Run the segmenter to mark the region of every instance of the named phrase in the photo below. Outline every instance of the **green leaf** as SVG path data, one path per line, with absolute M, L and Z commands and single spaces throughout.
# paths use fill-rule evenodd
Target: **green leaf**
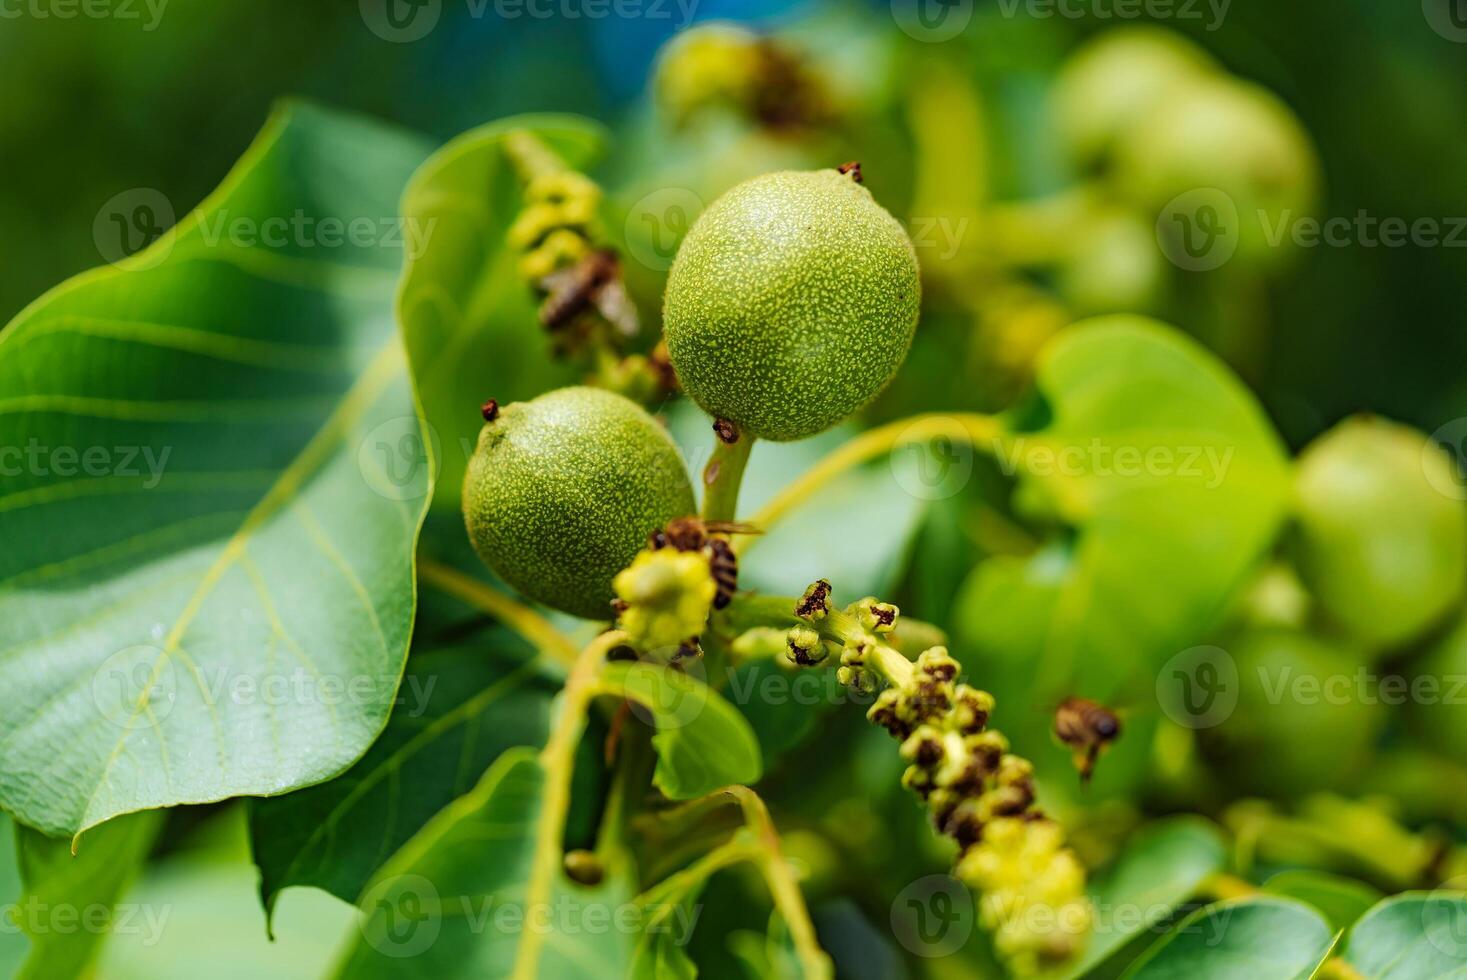
M 83 976 L 110 928 L 127 929 L 134 924 L 137 908 L 118 904 L 145 861 L 163 823 L 160 812 L 147 811 L 118 818 L 88 832 L 78 843 L 78 854 L 72 855 L 70 841 L 50 838 L 28 828 L 17 828 L 21 874 L 26 887 L 23 900 L 24 927 L 31 937 L 32 951 L 15 980 L 48 980 Z
M 1009 420 L 1010 432 L 994 447 L 1000 467 L 1021 478 L 1016 503 L 1073 529 L 1029 558 L 1034 568 L 992 584 L 980 579 L 966 589 L 962 620 L 970 624 L 1005 620 L 1016 603 L 1032 621 L 1031 629 L 980 637 L 979 658 L 1022 665 L 1022 677 L 995 689 L 1002 713 L 1006 698 L 1048 704 L 1075 693 L 1121 704 L 1155 700 L 1159 669 L 1167 659 L 1198 643 L 1224 618 L 1232 597 L 1277 534 L 1289 493 L 1289 469 L 1280 441 L 1250 392 L 1219 360 L 1175 330 L 1142 318 L 1117 316 L 1088 321 L 1066 330 L 1042 352 L 1036 373 L 1037 401 Z M 1095 790 L 1103 792 L 1146 778 L 1154 717 L 1137 716 L 1097 770 Z M 1019 745 L 1047 737 L 1042 712 L 1002 723 Z
M 1215 825 L 1199 817 L 1178 817 L 1152 822 L 1129 842 L 1115 864 L 1092 884 L 1090 894 L 1096 917 L 1095 929 L 1080 959 L 1063 969 L 1044 974 L 1051 979 L 1080 977 L 1117 956 L 1132 939 L 1149 930 L 1157 930 L 1173 912 L 1194 896 L 1203 881 L 1224 867 L 1227 854 L 1225 842 Z
M 605 135 L 595 123 L 574 116 L 530 115 L 502 119 L 459 136 L 434 154 L 413 177 L 402 202 L 406 220 L 433 231 L 420 255 L 409 255 L 397 306 L 416 386 L 426 416 L 442 444 L 441 465 L 434 507 L 457 510 L 465 471 L 482 425 L 480 405 L 491 397 L 504 404 L 575 382 L 577 373 L 571 365 L 553 360 L 547 335 L 540 326 L 533 294 L 517 271 L 518 255 L 506 243 L 507 232 L 523 206 L 520 181 L 504 149 L 506 136 L 518 130 L 531 131 L 573 167 L 582 168 L 600 154 Z
M 262 875 L 261 890 L 268 909 L 282 890 L 293 885 L 315 885 L 353 903 L 379 867 L 446 805 L 470 789 L 496 757 L 512 746 L 543 744 L 547 732 L 551 689 L 538 681 L 537 664 L 527 662 L 516 667 L 490 656 L 481 643 L 412 656 L 402 685 L 403 703 L 394 711 L 383 734 L 362 759 L 346 773 L 326 783 L 253 804 L 250 821 L 253 850 Z
M 23 889 L 18 860 L 18 844 L 13 823 L 7 814 L 0 810 L 0 976 L 13 977 L 26 957 L 30 945 L 21 927 L 23 916 L 18 915 Z
M 546 907 L 524 907 L 547 779 L 536 752 L 517 748 L 501 756 L 472 791 L 443 810 L 384 866 L 363 899 L 362 934 L 347 953 L 337 975 L 346 978 L 473 978 L 510 976 L 523 939 L 537 929 L 542 933 L 537 975 L 542 978 L 625 977 L 645 975 L 634 970 L 638 940 L 653 911 L 634 903 L 625 868 L 611 867 L 605 883 L 593 888 L 577 885 L 558 872 Z M 672 915 L 669 927 L 691 928 L 686 917 Z
M 10 705 L 0 718 L 0 804 L 45 833 L 69 835 L 138 809 L 280 793 L 329 778 L 353 763 L 380 732 L 396 694 L 414 614 L 413 548 L 429 489 L 429 472 L 390 306 L 401 250 L 394 202 L 426 149 L 418 139 L 366 122 L 296 105 L 278 112 L 218 190 L 179 226 L 131 261 L 73 278 L 26 309 L 0 336 L 0 447 L 38 446 L 50 453 L 0 484 L 0 679 Z M 62 450 L 92 455 L 92 468 L 82 472 Z M 341 231 L 376 229 L 371 245 Z
M 1284 512 L 1290 475 L 1280 440 L 1247 388 L 1207 351 L 1172 328 L 1136 317 L 1107 317 L 1066 330 L 1041 356 L 1036 382 L 1050 417 L 1036 432 L 1015 434 L 1014 448 L 1027 479 L 1050 499 L 1061 517 L 1078 528 L 1074 563 L 1058 601 L 1044 656 L 1044 669 L 1063 679 L 1078 679 L 1100 693 L 1115 688 L 1114 673 L 1153 675 L 1149 667 L 1217 621 L 1234 589 L 1273 539 Z
M 703 796 L 726 785 L 755 783 L 763 772 L 758 741 L 745 717 L 706 684 L 679 671 L 653 664 L 616 662 L 606 667 L 597 686 L 601 691 L 630 699 L 647 712 L 658 731 L 651 739 L 659 757 L 654 776 L 655 785 L 672 800 L 684 800 Z
M 1343 959 L 1364 976 L 1376 980 L 1420 980 L 1467 977 L 1467 892 L 1437 890 L 1430 892 L 1409 892 L 1387 898 L 1375 905 L 1351 929 L 1346 938 Z
M 1199 977 L 1215 980 L 1307 980 L 1330 953 L 1334 935 L 1328 924 L 1312 908 L 1291 900 L 1266 896 L 1211 904 L 1189 915 L 1133 964 L 1123 977 L 1127 980 L 1194 980 Z
M 1264 892 L 1305 902 L 1323 914 L 1335 931 L 1347 929 L 1383 897 L 1378 889 L 1358 880 L 1324 872 L 1309 870 L 1287 870 L 1274 875 L 1263 885 Z
M 295 889 L 281 896 L 275 911 L 273 938 L 267 933 L 265 915 L 258 900 L 256 876 L 243 846 L 243 820 L 230 830 L 240 838 L 232 856 L 180 852 L 151 867 L 126 898 L 130 918 L 124 929 L 120 922 L 103 948 L 96 975 L 107 980 L 197 980 L 206 965 L 210 980 L 320 980 L 344 941 L 357 934 L 353 907 L 316 889 Z

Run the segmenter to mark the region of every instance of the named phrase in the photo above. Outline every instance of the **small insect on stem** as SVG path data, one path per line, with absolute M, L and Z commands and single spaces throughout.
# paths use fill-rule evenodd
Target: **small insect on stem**
M 499 412 L 499 405 L 496 399 L 489 399 L 482 404 L 481 409 L 481 414 L 485 422 L 493 422 L 498 418 Z
M 721 442 L 727 445 L 732 445 L 738 442 L 740 434 L 736 425 L 728 419 L 718 418 L 713 422 L 713 430 Z
M 859 184 L 863 182 L 861 167 L 859 161 L 850 161 L 837 167 L 837 171 L 842 174 L 850 176 L 854 182 Z
M 1082 782 L 1088 784 L 1093 774 L 1096 763 L 1102 751 L 1121 736 L 1122 723 L 1114 711 L 1093 700 L 1073 696 L 1067 698 L 1056 707 L 1054 721 L 1054 733 L 1058 740 L 1073 751 L 1073 760 Z

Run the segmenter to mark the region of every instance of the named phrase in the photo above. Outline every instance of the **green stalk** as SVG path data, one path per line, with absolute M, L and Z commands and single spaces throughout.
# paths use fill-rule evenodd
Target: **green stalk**
M 722 435 L 716 435 L 714 451 L 703 473 L 704 494 L 701 516 L 706 521 L 730 522 L 736 520 L 738 495 L 744 471 L 755 441 L 754 436 L 734 430 L 734 439 L 730 442 L 725 440 Z

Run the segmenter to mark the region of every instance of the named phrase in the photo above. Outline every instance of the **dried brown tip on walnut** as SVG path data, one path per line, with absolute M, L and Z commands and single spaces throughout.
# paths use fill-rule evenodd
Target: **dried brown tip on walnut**
M 733 422 L 723 418 L 717 418 L 713 424 L 713 430 L 721 442 L 728 445 L 733 445 L 740 439 L 740 431 Z
M 797 603 L 794 610 L 794 616 L 803 619 L 814 619 L 823 618 L 829 611 L 829 598 L 832 588 L 831 583 L 827 580 L 821 579 L 809 586 L 803 596 Z
M 481 409 L 481 414 L 485 422 L 492 422 L 496 420 L 499 414 L 499 405 L 496 399 L 489 399 L 482 404 Z
M 849 175 L 858 184 L 863 182 L 861 167 L 859 161 L 851 161 L 842 164 L 837 168 L 838 172 L 844 175 Z

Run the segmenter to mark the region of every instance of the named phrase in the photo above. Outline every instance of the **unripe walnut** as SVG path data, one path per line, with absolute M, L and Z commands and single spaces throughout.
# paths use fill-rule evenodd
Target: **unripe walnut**
M 1359 652 L 1305 633 L 1283 629 L 1248 630 L 1222 644 L 1237 665 L 1237 703 L 1214 727 L 1199 729 L 1201 750 L 1240 791 L 1280 798 L 1293 798 L 1317 791 L 1347 792 L 1362 770 L 1390 713 L 1377 690 L 1362 684 L 1364 656 Z
M 1437 489 L 1454 486 L 1453 459 L 1415 430 L 1378 418 L 1358 417 L 1343 422 L 1310 445 L 1300 456 L 1296 481 L 1297 515 L 1296 559 L 1301 580 L 1332 622 L 1370 649 L 1401 646 L 1441 619 L 1462 597 L 1467 566 L 1467 514 L 1462 501 Z
M 589 619 L 611 619 L 612 580 L 643 548 L 650 532 L 694 511 L 693 493 L 675 443 L 651 416 L 626 398 L 600 389 L 573 386 L 500 408 L 486 405 L 486 420 L 466 474 L 463 502 L 467 530 L 476 551 L 489 567 L 515 589 L 544 604 Z
M 1318 163 L 1311 139 L 1292 110 L 1272 93 L 1257 85 L 1224 77 L 1207 77 L 1169 90 L 1130 130 L 1120 145 L 1115 177 L 1122 192 L 1139 206 L 1154 211 L 1187 193 L 1223 192 L 1238 214 L 1238 246 L 1243 254 L 1261 258 L 1276 255 L 1281 244 L 1273 230 L 1312 206 L 1318 183 Z
M 1207 53 L 1177 33 L 1153 27 L 1130 27 L 1104 32 L 1082 46 L 1067 61 L 1056 79 L 1053 96 L 1053 110 L 1060 134 L 1073 160 L 1083 169 L 1103 169 L 1128 132 L 1151 107 L 1179 87 L 1219 71 Z
M 682 244 L 670 272 L 665 299 L 664 324 L 669 354 L 684 390 L 711 415 L 730 420 L 757 437 L 780 441 L 804 438 L 829 428 L 875 397 L 894 376 L 910 345 L 918 317 L 920 288 L 916 253 L 904 229 L 858 182 L 855 174 L 833 170 L 776 172 L 753 178 L 729 190 L 704 211 Z

